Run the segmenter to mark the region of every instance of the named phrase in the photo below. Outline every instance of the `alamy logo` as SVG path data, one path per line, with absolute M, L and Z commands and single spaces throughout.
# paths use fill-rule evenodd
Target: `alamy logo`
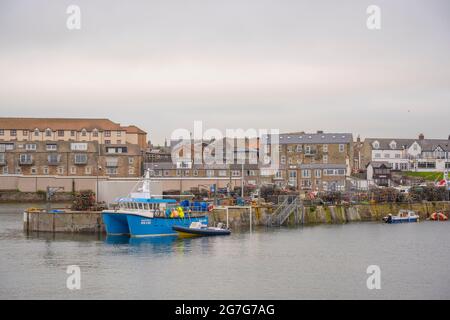
M 365 273 L 370 274 L 366 282 L 367 288 L 370 290 L 377 289 L 377 290 L 381 289 L 381 270 L 379 266 L 375 265 L 369 265 Z
M 70 275 L 67 279 L 66 281 L 66 285 L 69 290 L 80 290 L 81 288 L 81 271 L 79 266 L 75 265 L 71 265 L 67 267 L 66 273 Z
M 79 6 L 75 5 L 71 5 L 67 7 L 66 12 L 69 15 L 66 21 L 66 27 L 70 30 L 80 30 L 81 28 L 81 10 Z
M 381 28 L 381 10 L 379 6 L 373 5 L 371 5 L 367 7 L 366 13 L 369 15 L 366 22 L 366 25 L 369 30 L 380 30 Z

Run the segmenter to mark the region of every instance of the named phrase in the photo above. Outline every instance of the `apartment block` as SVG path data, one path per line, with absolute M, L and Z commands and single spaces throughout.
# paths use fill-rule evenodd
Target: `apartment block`
M 303 132 L 280 134 L 279 139 L 280 169 L 275 173 L 274 180 L 277 185 L 288 185 L 297 189 L 303 190 L 320 191 L 340 191 L 345 190 L 346 182 L 346 178 L 351 174 L 353 161 L 353 136 L 349 133 L 325 133 L 321 131 L 317 131 L 317 133 L 307 133 Z
M 127 177 L 134 177 L 142 174 L 144 148 L 146 144 L 146 133 L 135 126 L 125 127 L 106 119 L 55 119 L 23 118 L 0 118 L 0 174 L 47 175 L 78 176 L 93 175 Z

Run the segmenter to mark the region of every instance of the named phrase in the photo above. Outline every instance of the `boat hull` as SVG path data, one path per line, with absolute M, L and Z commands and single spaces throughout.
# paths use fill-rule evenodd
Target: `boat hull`
M 177 231 L 180 235 L 193 237 L 194 236 L 219 236 L 230 235 L 231 231 L 226 229 L 213 229 L 201 228 L 203 229 L 193 228 L 180 226 L 176 225 L 178 226 L 173 226 L 173 230 Z
M 105 226 L 106 232 L 107 234 L 114 235 L 129 235 L 130 233 L 128 224 L 127 215 L 121 213 L 103 212 L 102 215 L 103 222 Z
M 418 217 L 404 218 L 398 218 L 394 217 L 391 219 L 387 219 L 386 223 L 393 224 L 406 223 L 415 222 L 419 222 L 419 218 Z
M 162 236 L 170 236 L 177 235 L 176 231 L 171 228 L 174 226 L 178 226 L 189 227 L 192 222 L 199 222 L 203 224 L 208 224 L 208 217 L 206 216 L 191 217 L 181 218 L 173 218 L 155 217 L 151 218 L 143 216 L 137 215 L 127 215 L 127 219 L 130 232 L 130 236 L 135 237 Z

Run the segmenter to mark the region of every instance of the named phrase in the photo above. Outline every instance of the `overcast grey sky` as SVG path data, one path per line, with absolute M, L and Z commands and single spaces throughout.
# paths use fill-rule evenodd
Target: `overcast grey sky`
M 206 127 L 224 128 L 278 128 L 282 131 L 328 131 L 353 132 L 355 136 L 412 137 L 423 131 L 427 137 L 447 137 L 450 133 L 450 0 L 370 0 L 339 1 L 331 0 L 300 1 L 274 0 L 149 0 L 145 1 L 81 0 L 62 1 L 42 0 L 0 0 L 0 100 L 1 116 L 87 117 L 106 117 L 123 124 L 135 124 L 149 132 L 150 140 L 161 143 L 175 128 L 193 128 L 193 120 L 203 120 Z M 66 25 L 66 8 L 73 3 L 81 8 L 81 30 L 67 30 Z M 373 3 L 381 8 L 381 30 L 368 30 L 366 8 Z

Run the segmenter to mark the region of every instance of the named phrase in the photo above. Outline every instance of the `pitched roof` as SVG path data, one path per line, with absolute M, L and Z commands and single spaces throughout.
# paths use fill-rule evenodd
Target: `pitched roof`
M 279 135 L 279 144 L 345 144 L 353 142 L 353 135 L 350 133 L 302 133 L 284 133 Z M 262 137 L 266 139 L 268 138 Z
M 126 130 L 127 133 L 133 133 L 142 134 L 146 134 L 146 132 L 134 125 L 132 125 L 128 126 L 120 127 L 123 129 L 121 130 Z
M 402 150 L 403 148 L 408 149 L 416 141 L 421 147 L 423 151 L 433 151 L 439 146 L 444 150 L 450 151 L 450 140 L 444 139 L 422 139 L 424 140 L 416 139 L 411 139 L 379 138 L 368 138 L 364 140 L 372 146 L 373 142 L 378 141 L 380 145 L 379 150 Z M 396 142 L 396 148 L 391 148 L 390 143 L 391 145 L 392 140 Z
M 382 161 L 374 161 L 370 162 L 367 166 L 367 168 L 370 164 L 373 168 L 382 168 L 380 167 L 384 166 L 389 169 L 393 168 L 392 167 L 392 164 L 388 163 L 390 162 Z
M 0 117 L 0 129 L 34 130 L 36 128 L 42 131 L 49 128 L 55 131 L 58 130 L 73 130 L 80 131 L 84 129 L 91 131 L 94 129 L 103 130 L 114 130 L 118 131 L 123 130 L 120 124 L 113 122 L 108 119 L 99 119 L 77 118 L 18 118 Z

